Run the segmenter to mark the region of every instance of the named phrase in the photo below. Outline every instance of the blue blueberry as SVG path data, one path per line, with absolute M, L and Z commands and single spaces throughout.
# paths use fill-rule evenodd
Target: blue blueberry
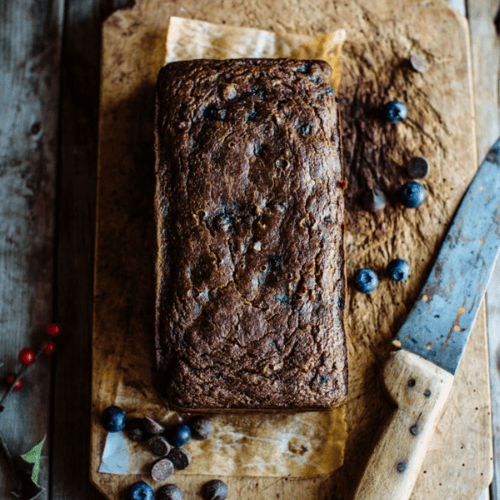
M 152 488 L 147 483 L 143 481 L 138 482 L 134 483 L 128 488 L 126 496 L 126 500 L 154 500 L 154 492 Z
M 191 430 L 189 426 L 185 424 L 176 424 L 172 430 L 168 439 L 171 445 L 177 448 L 179 448 L 183 446 L 191 439 L 192 435 Z
M 110 406 L 104 410 L 101 416 L 101 423 L 105 430 L 109 432 L 118 432 L 124 429 L 126 424 L 126 415 L 125 411 L 121 408 L 116 406 Z
M 385 113 L 387 120 L 391 123 L 395 123 L 399 121 L 404 120 L 407 116 L 407 109 L 404 103 L 394 100 L 387 103 L 385 107 Z
M 392 260 L 389 264 L 387 268 L 387 272 L 390 277 L 396 281 L 402 281 L 408 278 L 410 274 L 410 265 L 406 260 L 399 258 Z
M 378 284 L 378 278 L 376 274 L 373 270 L 366 268 L 362 268 L 355 273 L 354 278 L 354 287 L 360 292 L 368 294 L 372 292 L 377 288 Z
M 424 187 L 419 183 L 415 181 L 409 181 L 404 184 L 401 190 L 401 200 L 404 206 L 408 208 L 414 208 L 418 207 L 422 204 L 426 197 L 426 192 Z

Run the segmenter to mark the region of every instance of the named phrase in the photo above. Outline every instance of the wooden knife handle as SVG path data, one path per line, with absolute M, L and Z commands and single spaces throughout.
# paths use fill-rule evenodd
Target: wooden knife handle
M 383 375 L 384 383 L 390 395 L 398 407 L 372 453 L 355 495 L 355 500 L 407 500 L 410 496 L 425 456 L 434 431 L 442 412 L 453 382 L 453 375 L 424 358 L 404 350 L 400 350 L 392 354 L 385 366 Z

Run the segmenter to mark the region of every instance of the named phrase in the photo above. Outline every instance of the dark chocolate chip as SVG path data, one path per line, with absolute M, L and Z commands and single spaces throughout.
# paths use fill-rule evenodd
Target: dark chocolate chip
M 152 436 L 162 434 L 165 430 L 165 428 L 154 420 L 148 417 L 144 417 L 144 427 L 147 433 Z
M 146 432 L 144 427 L 143 418 L 135 418 L 130 420 L 127 420 L 125 430 L 127 437 L 131 440 L 135 442 L 143 442 L 146 438 Z
M 220 231 L 227 232 L 229 231 L 231 223 L 231 219 L 229 215 L 223 214 L 219 214 L 215 219 L 215 221 L 216 229 Z
M 286 305 L 291 306 L 293 301 L 292 299 L 293 298 L 286 295 L 281 295 L 283 296 L 275 296 L 275 300 L 284 305 Z
M 162 436 L 154 436 L 148 439 L 148 445 L 150 449 L 155 455 L 160 456 L 167 456 L 170 451 L 170 445 L 166 439 Z
M 232 84 L 228 84 L 230 85 L 227 85 L 223 88 L 222 95 L 225 100 L 231 100 L 235 98 L 237 94 L 237 92 L 236 87 Z
M 304 123 L 299 124 L 297 128 L 298 133 L 302 135 L 307 135 L 311 133 L 312 128 L 310 124 L 306 122 L 302 122 Z
M 399 473 L 403 473 L 406 469 L 406 463 L 404 462 L 399 462 L 396 467 L 396 468 Z
M 370 190 L 365 199 L 364 204 L 367 211 L 373 212 L 377 212 L 385 208 L 387 202 L 386 197 L 382 191 L 376 188 Z
M 203 485 L 202 490 L 202 495 L 205 500 L 226 500 L 228 497 L 228 487 L 223 481 L 219 480 L 211 480 Z
M 417 156 L 412 158 L 409 162 L 407 166 L 408 173 L 411 177 L 415 179 L 419 179 L 423 178 L 428 174 L 429 170 L 429 163 L 425 158 Z
M 226 110 L 217 108 L 215 106 L 211 105 L 206 108 L 204 113 L 204 117 L 209 119 L 212 120 L 217 120 L 221 121 L 225 119 L 226 115 Z
M 271 256 L 269 259 L 270 268 L 272 272 L 277 273 L 279 274 L 283 272 L 283 268 L 282 257 L 280 256 Z
M 158 491 L 157 496 L 158 500 L 183 500 L 183 494 L 181 489 L 176 485 L 172 484 L 168 484 L 161 487 Z
M 306 74 L 308 73 L 311 66 L 311 63 L 306 63 L 297 70 L 297 72 L 304 74 Z
M 414 71 L 422 73 L 426 71 L 428 67 L 428 65 L 424 57 L 423 57 L 419 55 L 415 54 L 410 56 L 410 64 L 412 68 Z
M 201 441 L 210 438 L 214 430 L 214 426 L 212 421 L 209 417 L 205 416 L 200 416 L 192 419 L 189 424 L 192 432 L 192 437 L 197 440 Z
M 176 470 L 184 470 L 189 466 L 191 461 L 191 457 L 188 451 L 182 448 L 173 448 L 170 452 L 167 457 L 172 463 Z
M 174 467 L 171 461 L 167 458 L 162 458 L 154 463 L 151 469 L 151 476 L 153 480 L 158 481 L 163 481 L 167 479 L 173 475 L 174 471 Z
M 417 384 L 416 383 L 415 379 L 409 379 L 408 382 L 408 387 L 412 388 L 413 387 Z

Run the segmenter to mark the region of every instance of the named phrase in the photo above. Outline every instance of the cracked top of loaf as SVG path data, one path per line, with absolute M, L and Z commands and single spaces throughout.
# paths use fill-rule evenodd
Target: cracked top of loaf
M 331 69 L 326 62 L 283 59 L 235 59 L 231 60 L 196 60 L 170 63 L 160 70 L 157 87 L 156 134 L 156 184 L 155 209 L 157 228 L 156 352 L 161 389 L 172 407 L 179 409 L 310 409 L 331 408 L 344 402 L 347 392 L 347 358 L 343 316 L 345 287 L 343 234 L 344 211 L 338 105 L 328 81 Z

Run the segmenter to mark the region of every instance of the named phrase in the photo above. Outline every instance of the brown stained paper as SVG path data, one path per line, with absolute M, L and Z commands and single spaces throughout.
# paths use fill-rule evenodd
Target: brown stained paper
M 259 29 L 232 27 L 176 17 L 171 17 L 168 31 L 166 63 L 183 60 L 202 59 L 263 58 L 320 59 L 329 63 L 332 69 L 330 83 L 335 93 L 338 93 L 341 76 L 341 70 L 340 51 L 344 42 L 346 34 L 344 29 L 338 30 L 334 32 L 315 36 L 292 34 L 279 34 Z
M 328 411 L 289 413 L 272 412 L 258 413 L 219 414 L 213 416 L 215 431 L 211 438 L 203 442 L 192 440 L 185 446 L 193 458 L 189 468 L 175 473 L 193 475 L 307 477 L 331 473 L 342 465 L 347 434 L 344 407 Z M 345 38 L 345 30 L 317 36 L 285 35 L 254 29 L 223 26 L 171 16 L 168 32 L 166 62 L 203 58 L 221 59 L 249 57 L 312 59 L 324 59 L 332 68 L 330 83 L 336 93 L 340 82 L 340 50 Z M 164 409 L 165 402 L 158 397 L 151 379 L 151 357 L 143 343 L 126 348 L 120 372 L 124 374 L 118 384 L 115 403 L 127 410 L 135 410 L 138 416 L 149 416 L 166 425 L 180 421 L 180 414 Z M 99 471 L 120 474 L 148 472 L 154 457 L 143 443 L 134 443 L 120 435 L 108 435 Z M 143 383 L 137 385 L 138 376 Z

